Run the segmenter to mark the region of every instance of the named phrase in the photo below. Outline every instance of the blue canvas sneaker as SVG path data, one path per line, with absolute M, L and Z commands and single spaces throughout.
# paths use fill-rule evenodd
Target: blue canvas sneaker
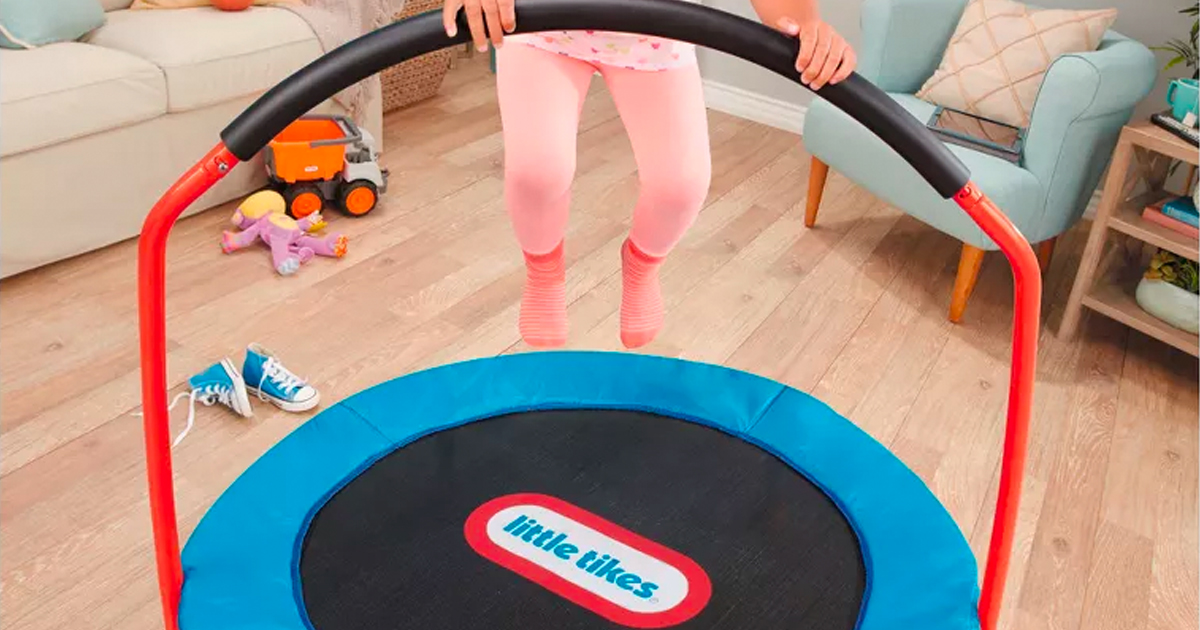
M 276 355 L 255 342 L 248 347 L 243 369 L 248 392 L 289 412 L 302 412 L 314 408 L 319 402 L 319 393 L 303 379 L 297 376 L 284 367 Z
M 168 411 L 172 410 L 182 398 L 189 398 L 189 410 L 186 427 L 174 441 L 173 446 L 177 446 L 192 429 L 195 418 L 195 404 L 197 400 L 208 407 L 219 403 L 229 408 L 242 417 L 248 418 L 253 416 L 244 379 L 230 360 L 226 358 L 187 380 L 191 391 L 178 394 L 169 406 Z

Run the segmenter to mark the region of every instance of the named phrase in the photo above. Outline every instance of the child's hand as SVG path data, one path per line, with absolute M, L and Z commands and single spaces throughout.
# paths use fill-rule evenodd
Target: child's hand
M 801 80 L 813 90 L 817 90 L 828 84 L 836 84 L 848 77 L 857 66 L 857 55 L 840 34 L 835 31 L 828 23 L 820 20 L 798 22 L 791 18 L 784 17 L 779 20 L 778 26 L 783 32 L 799 38 L 801 43 L 795 67 L 801 74 Z
M 470 30 L 476 49 L 481 52 L 486 51 L 489 32 L 492 43 L 497 47 L 502 46 L 504 32 L 511 33 L 516 27 L 514 0 L 446 0 L 443 11 L 444 28 L 448 36 L 453 37 L 457 35 L 456 17 L 460 9 L 465 8 Z

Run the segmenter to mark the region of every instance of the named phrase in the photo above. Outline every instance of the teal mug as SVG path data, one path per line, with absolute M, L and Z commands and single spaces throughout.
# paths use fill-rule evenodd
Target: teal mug
M 1172 116 L 1181 123 L 1189 112 L 1200 118 L 1200 109 L 1198 109 L 1198 82 L 1194 79 L 1176 79 L 1169 85 L 1166 98 L 1167 103 L 1172 107 Z

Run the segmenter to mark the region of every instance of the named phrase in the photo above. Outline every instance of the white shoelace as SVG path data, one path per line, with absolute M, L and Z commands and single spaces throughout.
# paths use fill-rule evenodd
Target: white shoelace
M 178 446 L 192 429 L 194 425 L 195 411 L 195 402 L 199 401 L 206 406 L 211 406 L 219 402 L 234 408 L 232 399 L 233 393 L 233 388 L 211 385 L 188 392 L 182 392 L 175 397 L 168 408 L 168 413 L 184 398 L 190 398 L 189 411 L 185 428 L 175 439 L 172 444 L 172 448 Z
M 268 358 L 263 367 L 263 372 L 257 386 L 259 400 L 268 401 L 262 387 L 268 378 L 280 388 L 286 396 L 307 385 L 305 380 L 291 372 L 274 358 Z

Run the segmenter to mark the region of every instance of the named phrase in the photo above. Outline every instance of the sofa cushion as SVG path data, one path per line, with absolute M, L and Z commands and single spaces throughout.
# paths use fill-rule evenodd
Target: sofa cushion
M 50 45 L 31 50 L 0 50 L 0 107 L 3 117 L 0 139 L 0 155 L 6 156 L 150 119 L 166 113 L 167 97 L 164 76 L 157 66 L 124 52 L 73 42 Z
M 129 53 L 150 61 L 163 69 L 167 82 L 169 112 L 178 112 L 201 108 L 264 91 L 322 54 L 322 49 L 315 35 L 304 20 L 288 10 L 274 7 L 255 7 L 239 12 L 225 12 L 207 8 L 168 10 L 129 10 L 109 12 L 107 24 L 90 35 L 88 40 L 96 45 Z

